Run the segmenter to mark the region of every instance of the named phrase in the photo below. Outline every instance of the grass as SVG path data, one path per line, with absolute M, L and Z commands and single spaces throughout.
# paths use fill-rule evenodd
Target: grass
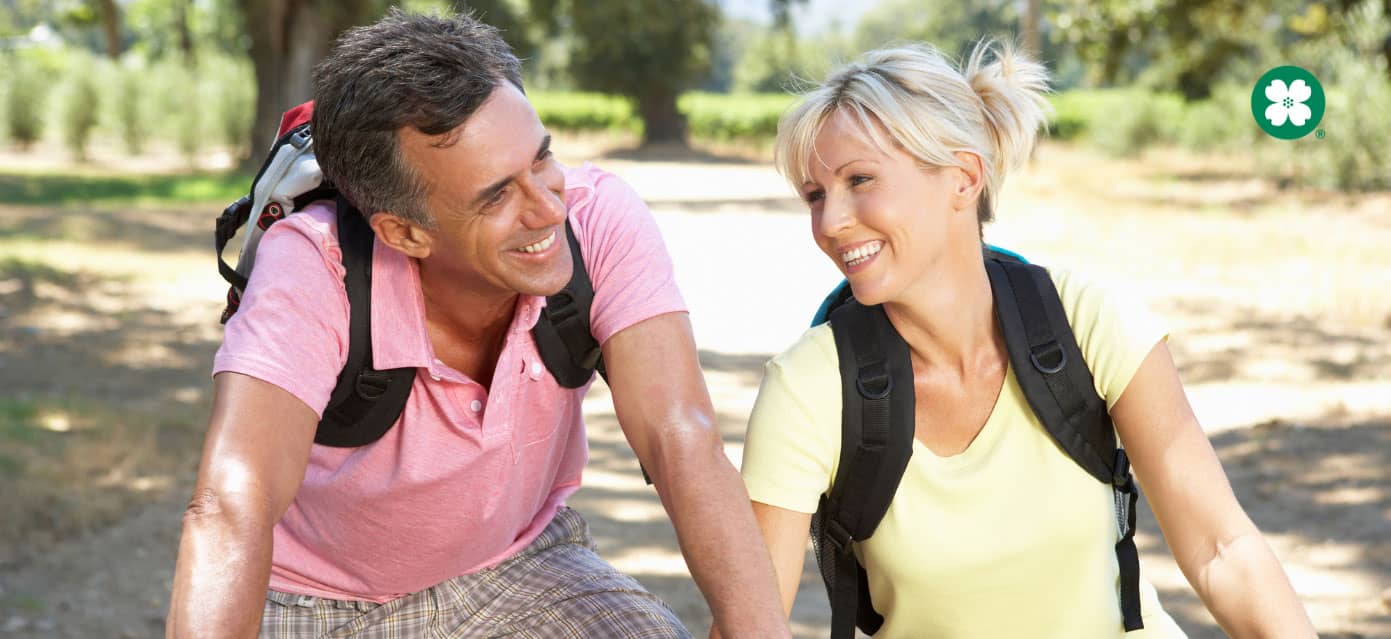
M 186 457 L 162 455 L 157 444 L 162 430 L 187 435 L 187 425 L 173 422 L 167 417 L 136 414 L 78 398 L 26 397 L 0 399 L 0 481 L 7 487 L 0 497 L 0 510 L 8 514 L 0 520 L 0 547 L 16 547 L 63 538 L 107 524 L 121 517 L 132 507 L 149 500 L 148 490 L 165 486 L 168 480 L 151 480 L 170 476 L 181 468 Z M 177 444 L 181 454 L 193 454 L 196 448 L 192 437 L 179 436 Z
M 0 281 L 12 280 L 17 279 L 23 284 L 31 286 L 35 282 L 43 281 L 55 283 L 64 286 L 71 286 L 77 281 L 74 274 L 54 267 L 48 263 L 19 257 L 0 257 Z M 0 420 L 6 415 L 0 411 Z
M 45 173 L 8 171 L 0 174 L 0 203 L 59 206 L 81 204 L 133 204 L 144 205 L 232 201 L 246 193 L 251 183 L 251 176 L 237 172 L 213 173 L 137 175 L 85 175 L 74 173 Z

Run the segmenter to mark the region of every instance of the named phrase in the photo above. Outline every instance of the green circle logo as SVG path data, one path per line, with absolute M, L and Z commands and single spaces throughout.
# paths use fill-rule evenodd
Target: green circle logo
M 1300 67 L 1287 65 L 1271 69 L 1261 76 L 1251 94 L 1252 113 L 1261 129 L 1273 137 L 1289 140 L 1298 139 L 1314 131 L 1324 115 L 1325 105 L 1325 95 L 1322 86 L 1312 73 Z

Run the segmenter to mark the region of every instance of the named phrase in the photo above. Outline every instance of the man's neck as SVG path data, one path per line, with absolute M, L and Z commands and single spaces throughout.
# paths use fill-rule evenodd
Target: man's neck
M 486 387 L 490 387 L 497 360 L 500 355 L 507 331 L 514 317 L 519 294 L 515 292 L 482 289 L 465 285 L 451 274 L 435 273 L 420 263 L 420 277 L 428 336 L 437 359 Z

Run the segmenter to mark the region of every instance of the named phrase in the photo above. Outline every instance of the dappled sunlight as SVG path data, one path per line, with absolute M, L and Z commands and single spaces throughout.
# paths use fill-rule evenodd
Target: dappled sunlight
M 645 577 L 652 576 L 679 577 L 689 578 L 690 573 L 681 554 L 666 548 L 639 548 L 627 547 L 615 552 L 606 553 L 606 558 L 613 566 L 621 571 L 631 574 L 641 580 Z
M 67 413 L 59 412 L 47 412 L 39 415 L 37 422 L 40 427 L 46 430 L 57 433 L 65 433 L 71 431 L 73 427 L 72 421 Z

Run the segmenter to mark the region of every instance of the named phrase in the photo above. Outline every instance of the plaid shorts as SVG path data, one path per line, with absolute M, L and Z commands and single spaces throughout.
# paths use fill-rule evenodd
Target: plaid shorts
M 576 639 L 581 638 L 648 639 L 687 638 L 691 637 L 671 609 L 632 578 L 617 571 L 597 555 L 586 523 L 576 511 L 563 507 L 539 537 L 518 554 L 494 568 L 451 579 L 430 588 L 382 604 L 337 600 L 269 591 L 262 618 L 260 637 L 273 639 L 328 638 L 377 639 L 495 637 L 522 639 Z

